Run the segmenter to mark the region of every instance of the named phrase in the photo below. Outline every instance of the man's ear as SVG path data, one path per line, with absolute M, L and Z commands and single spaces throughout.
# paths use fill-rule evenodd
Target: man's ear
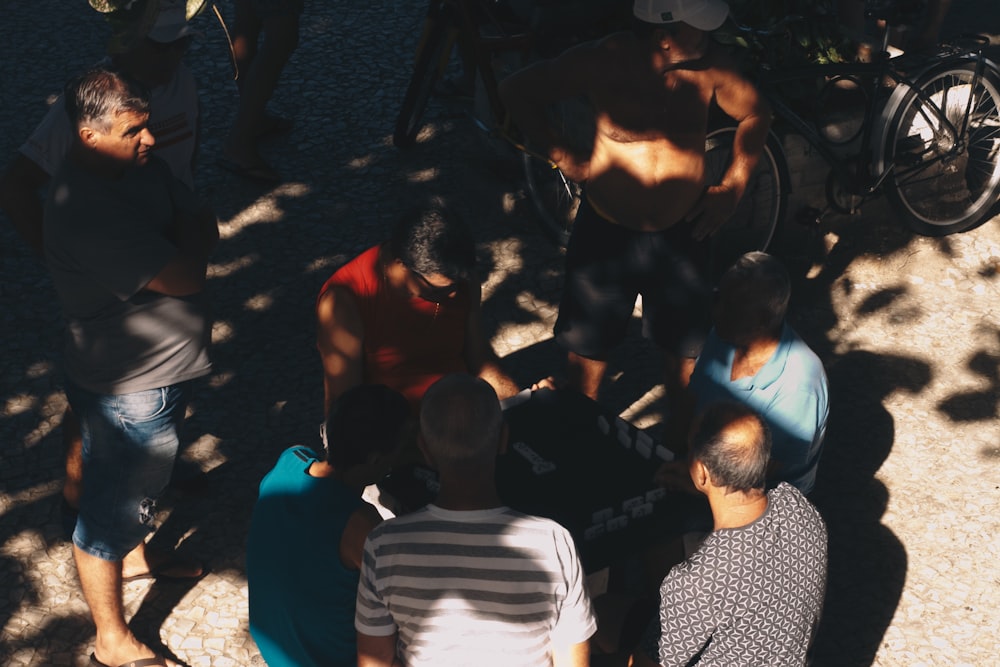
M 78 134 L 84 146 L 91 147 L 91 148 L 96 144 L 98 132 L 94 129 L 85 125 L 78 130 Z
M 689 466 L 689 473 L 695 488 L 704 493 L 711 480 L 709 472 L 704 464 L 698 460 L 693 460 Z

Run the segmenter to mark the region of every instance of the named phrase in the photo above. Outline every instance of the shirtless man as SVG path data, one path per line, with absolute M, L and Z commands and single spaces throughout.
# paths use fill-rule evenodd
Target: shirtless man
M 721 26 L 729 11 L 723 0 L 635 0 L 633 29 L 574 47 L 553 60 L 540 62 L 505 79 L 499 92 L 525 138 L 548 155 L 570 179 L 587 183 L 566 258 L 566 286 L 555 331 L 558 342 L 568 349 L 570 385 L 596 399 L 609 351 L 623 339 L 637 294 L 643 294 L 644 332 L 667 351 L 667 399 L 677 406 L 709 325 L 709 297 L 698 264 L 707 239 L 735 210 L 765 142 L 770 123 L 769 107 L 731 61 L 712 47 L 708 32 Z M 558 101 L 584 94 L 596 112 L 596 130 L 592 155 L 578 156 L 546 121 L 546 108 Z M 704 150 L 709 109 L 713 101 L 737 123 L 733 161 L 719 185 L 704 187 Z

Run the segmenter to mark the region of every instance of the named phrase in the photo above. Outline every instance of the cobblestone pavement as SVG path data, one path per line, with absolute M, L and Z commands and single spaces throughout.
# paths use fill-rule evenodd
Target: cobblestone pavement
M 162 642 L 189 666 L 262 665 L 247 629 L 244 541 L 257 484 L 284 446 L 313 441 L 320 416 L 321 377 L 314 340 L 312 304 L 318 287 L 336 266 L 384 236 L 387 224 L 408 200 L 425 190 L 441 194 L 461 209 L 477 228 L 485 274 L 485 310 L 495 346 L 520 382 L 560 368 L 561 356 L 549 339 L 561 280 L 561 256 L 538 234 L 522 192 L 517 166 L 482 143 L 463 107 L 433 102 L 422 143 L 405 153 L 392 148 L 389 134 L 409 72 L 422 14 L 421 0 L 361 2 L 308 2 L 301 39 L 273 105 L 297 121 L 292 135 L 267 145 L 265 154 L 291 179 L 280 187 L 263 190 L 214 167 L 236 98 L 223 35 L 210 16 L 198 20 L 203 32 L 188 56 L 203 89 L 204 143 L 198 181 L 222 218 L 222 242 L 213 259 L 210 284 L 216 310 L 214 372 L 193 403 L 184 457 L 207 472 L 212 485 L 206 495 L 167 497 L 157 540 L 208 558 L 212 573 L 194 585 L 129 583 L 124 593 L 134 629 L 151 642 Z M 827 363 L 834 402 L 816 499 L 831 529 L 829 601 L 817 647 L 818 665 L 997 665 L 997 619 L 1000 608 L 1000 445 L 997 418 L 1000 395 L 1000 231 L 995 220 L 973 231 L 943 239 L 916 238 L 894 221 L 883 201 L 868 206 L 863 217 L 827 219 L 818 229 L 788 229 L 779 246 L 797 280 L 792 320 Z M 93 630 L 59 522 L 61 448 L 59 426 L 65 403 L 58 366 L 60 317 L 48 277 L 5 222 L 0 225 L 0 315 L 4 353 L 0 359 L 0 665 L 84 665 L 92 648 Z M 0 32 L 0 158 L 6 161 L 42 115 L 47 98 L 74 72 L 100 57 L 107 28 L 83 2 L 5 3 Z M 658 423 L 655 353 L 634 338 L 617 355 L 605 401 L 645 427 Z M 964 0 L 952 19 L 1000 32 L 996 0 Z

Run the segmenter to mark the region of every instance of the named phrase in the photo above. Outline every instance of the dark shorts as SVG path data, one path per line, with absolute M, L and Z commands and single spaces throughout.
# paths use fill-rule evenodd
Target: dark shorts
M 701 271 L 707 255 L 707 244 L 694 241 L 690 236 L 691 224 L 681 223 L 661 232 L 638 232 L 610 222 L 599 216 L 584 196 L 576 217 L 566 256 L 565 287 L 554 331 L 558 344 L 585 358 L 602 359 L 624 339 L 638 294 L 643 296 L 643 335 L 652 339 L 662 348 L 679 357 L 697 357 L 710 327 L 711 293 Z

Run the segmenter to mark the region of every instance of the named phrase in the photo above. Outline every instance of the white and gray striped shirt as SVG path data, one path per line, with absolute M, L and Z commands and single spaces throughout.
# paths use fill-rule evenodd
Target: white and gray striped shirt
M 567 647 L 587 640 L 597 628 L 586 588 L 584 574 L 571 536 L 565 528 L 548 519 L 526 515 L 505 507 L 475 511 L 451 511 L 430 505 L 416 512 L 387 521 L 373 530 L 366 542 L 359 586 L 355 624 L 358 631 L 371 636 L 388 636 L 398 631 L 397 652 L 407 666 L 549 666 L 554 647 Z

